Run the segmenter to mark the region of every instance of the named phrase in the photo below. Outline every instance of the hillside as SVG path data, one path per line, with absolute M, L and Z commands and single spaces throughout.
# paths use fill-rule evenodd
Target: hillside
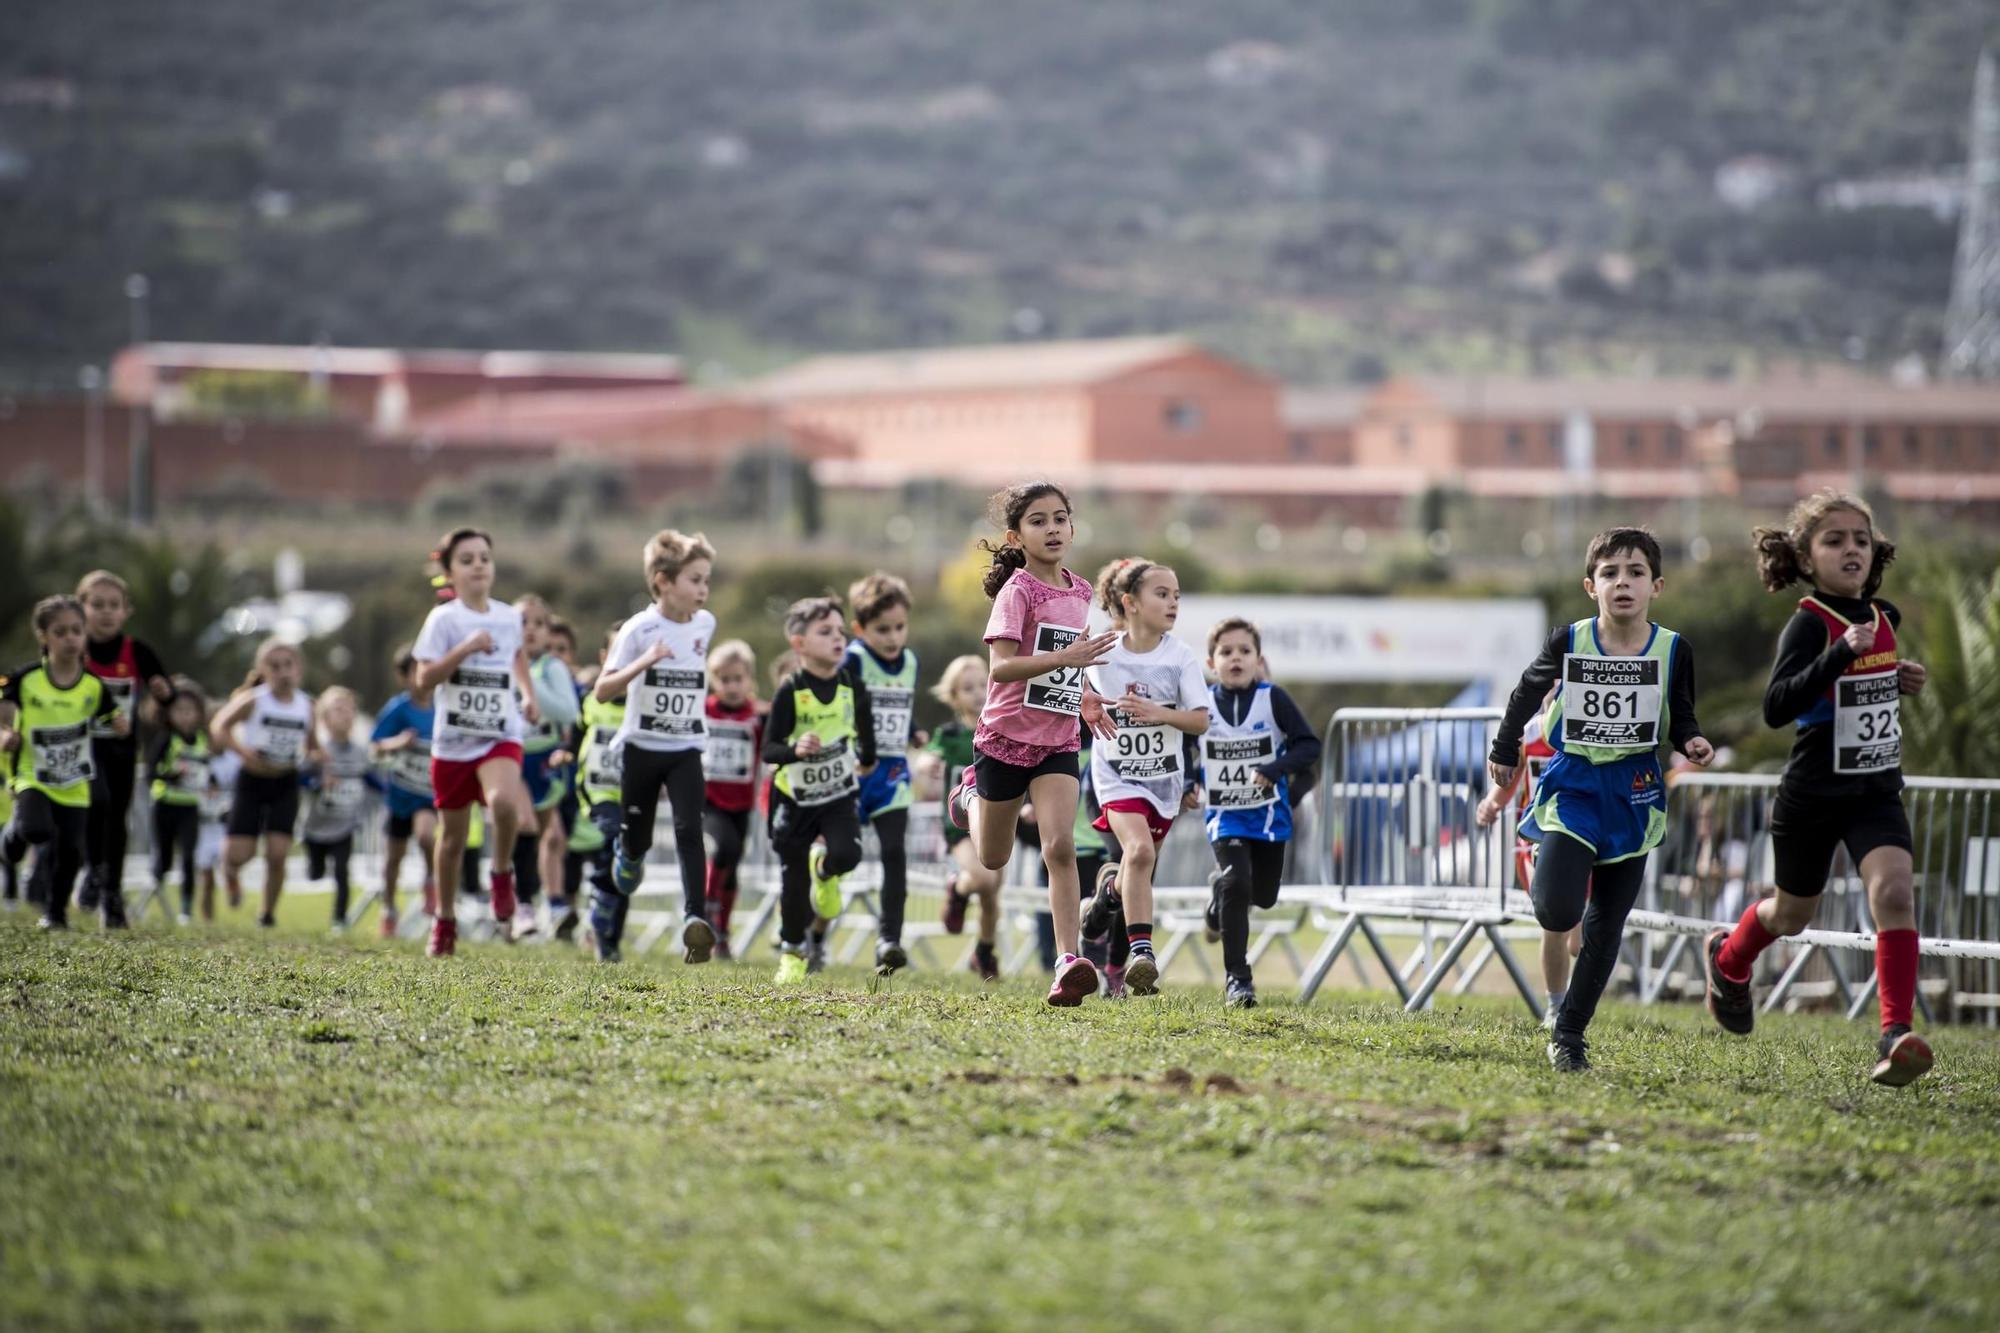
M 1606 6 L 1583 0 L 1356 0 L 1332 12 L 1308 0 L 1162 8 L 1139 0 L 897 3 L 892 0 L 761 0 L 758 4 L 448 0 L 278 7 L 259 0 L 27 0 L 0 12 L 0 383 L 64 383 L 126 335 L 121 276 L 138 268 L 154 279 L 153 332 L 175 338 L 571 348 L 671 348 L 752 371 L 799 349 L 1185 328 L 1295 377 L 1362 376 L 1400 365 L 1626 362 L 1640 349 L 1695 367 L 1761 351 L 1934 353 L 1948 280 L 1953 228 L 1924 210 L 1822 210 L 1817 188 L 1836 179 L 1955 167 L 1961 162 L 1974 53 L 2000 26 L 1983 0 Z M 1762 154 L 1789 172 L 1789 191 L 1753 215 L 1725 210 L 1711 184 L 1718 164 Z

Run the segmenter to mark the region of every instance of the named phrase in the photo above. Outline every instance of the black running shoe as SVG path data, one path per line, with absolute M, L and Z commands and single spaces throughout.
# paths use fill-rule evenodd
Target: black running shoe
M 101 927 L 107 931 L 128 929 L 128 923 L 125 904 L 121 886 L 113 886 L 101 894 L 99 902 Z
M 1591 1067 L 1585 1047 L 1581 1044 L 1570 1045 L 1552 1039 L 1547 1046 L 1547 1054 L 1552 1068 L 1558 1073 L 1579 1073 L 1589 1071 Z
M 36 923 L 39 930 L 51 932 L 60 931 L 67 931 L 69 927 L 65 917 L 48 913 L 44 913 Z
M 1935 1059 L 1927 1043 L 1905 1025 L 1895 1025 L 1883 1032 L 1878 1043 L 1878 1060 L 1871 1075 L 1872 1082 L 1891 1087 L 1903 1087 L 1915 1081 L 1932 1068 Z
M 1119 863 L 1108 862 L 1098 872 L 1093 888 L 1093 896 L 1086 905 L 1082 920 L 1082 935 L 1087 938 L 1097 938 L 1106 935 L 1122 909 L 1122 904 L 1115 886 Z
M 1718 955 L 1731 930 L 1726 927 L 1718 927 L 1706 937 L 1703 954 L 1707 1009 L 1724 1030 L 1739 1035 L 1749 1035 L 1754 1028 L 1755 1014 L 1751 986 L 1747 981 L 1740 982 L 1724 976 L 1718 964 Z
M 1258 1007 L 1258 1002 L 1254 985 L 1250 980 L 1230 977 L 1226 984 L 1225 1007 L 1235 1009 L 1248 1009 Z
M 100 899 L 100 884 L 96 874 L 87 869 L 76 894 L 76 903 L 82 910 L 89 912 L 97 910 Z
M 877 976 L 888 976 L 908 965 L 908 957 L 906 952 L 898 942 L 887 940 L 880 940 L 876 946 L 874 958 Z

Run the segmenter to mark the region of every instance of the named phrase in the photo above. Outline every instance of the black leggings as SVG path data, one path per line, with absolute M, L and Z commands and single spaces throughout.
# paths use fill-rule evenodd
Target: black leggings
M 332 918 L 337 925 L 347 919 L 350 896 L 350 863 L 354 836 L 350 835 L 331 841 L 306 840 L 307 864 L 307 880 L 315 881 L 325 876 L 330 868 L 335 886 Z
M 880 895 L 879 936 L 883 941 L 900 942 L 904 921 L 908 888 L 906 841 L 910 811 L 906 808 L 877 813 L 870 822 L 877 835 L 882 876 Z
M 96 738 L 91 743 L 97 777 L 93 784 L 86 824 L 89 878 L 103 893 L 120 885 L 128 842 L 128 820 L 137 778 L 137 750 L 131 740 Z
M 1225 971 L 1230 978 L 1248 983 L 1253 976 L 1247 957 L 1250 907 L 1269 909 L 1277 904 L 1288 843 L 1227 837 L 1211 845 L 1220 871 L 1216 884 L 1220 900 L 1221 939 Z
M 1551 833 L 1543 838 L 1536 859 L 1531 892 L 1539 924 L 1547 931 L 1566 932 L 1582 923 L 1582 945 L 1554 1028 L 1558 1044 L 1578 1046 L 1616 965 L 1625 923 L 1641 889 L 1647 857 L 1643 854 L 1599 865 L 1591 848 L 1568 835 Z
M 152 807 L 153 850 L 152 871 L 154 881 L 162 890 L 177 853 L 181 869 L 181 909 L 184 914 L 192 914 L 196 878 L 195 859 L 200 827 L 200 809 L 198 805 L 185 805 L 156 800 Z
M 651 846 L 661 790 L 664 786 L 669 802 L 684 899 L 684 913 L 691 917 L 705 917 L 706 871 L 703 825 L 706 786 L 700 750 L 652 751 L 628 742 L 625 746 L 621 798 L 622 817 L 617 853 L 630 862 L 641 861 Z
M 830 877 L 850 873 L 862 860 L 858 808 L 853 797 L 840 798 L 821 806 L 801 807 L 781 794 L 773 793 L 770 823 L 771 842 L 781 864 L 781 939 L 787 945 L 802 945 L 816 916 L 812 902 L 810 858 L 815 838 L 825 839 L 824 873 Z
M 76 877 L 84 865 L 88 823 L 88 807 L 74 807 L 53 802 L 43 791 L 28 789 L 15 792 L 13 819 L 0 838 L 0 852 L 10 864 L 18 863 L 32 846 L 37 852 L 27 891 L 28 901 L 40 904 L 52 921 L 66 921 L 67 902 Z

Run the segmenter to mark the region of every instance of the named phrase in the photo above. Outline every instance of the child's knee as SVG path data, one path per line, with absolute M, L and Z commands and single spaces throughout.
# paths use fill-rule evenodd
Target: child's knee
M 1043 832 L 1041 845 L 1044 861 L 1051 866 L 1074 866 L 1076 859 L 1076 851 L 1073 835 L 1067 831 L 1057 833 Z
M 1906 916 L 1913 913 L 1915 905 L 1912 874 L 1901 869 L 1879 876 L 1870 887 L 1871 908 L 1878 915 Z

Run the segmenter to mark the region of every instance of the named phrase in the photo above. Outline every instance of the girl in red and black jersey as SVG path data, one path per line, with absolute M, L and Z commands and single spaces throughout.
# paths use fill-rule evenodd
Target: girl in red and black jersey
M 1913 889 L 1912 837 L 1901 799 L 1899 697 L 1923 690 L 1926 669 L 1898 655 L 1899 610 L 1876 596 L 1895 547 L 1874 528 L 1869 506 L 1855 497 L 1827 489 L 1798 503 L 1784 529 L 1758 528 L 1754 534 L 1762 580 L 1773 593 L 1801 581 L 1812 587 L 1781 636 L 1763 708 L 1768 726 L 1797 725 L 1796 740 L 1779 788 L 1771 823 L 1777 893 L 1747 909 L 1734 929 L 1718 928 L 1708 936 L 1705 952 L 1708 1008 L 1725 1030 L 1747 1035 L 1755 1022 L 1750 983 L 1755 958 L 1778 937 L 1796 935 L 1812 922 L 1837 845 L 1845 845 L 1865 884 L 1877 942 L 1877 977 L 1882 1029 L 1872 1080 L 1891 1086 L 1906 1086 L 1932 1067 L 1929 1045 L 1910 1030 L 1920 958 Z
M 704 754 L 705 800 L 703 822 L 708 854 L 706 897 L 708 917 L 717 934 L 717 956 L 730 958 L 729 924 L 738 889 L 738 869 L 746 847 L 752 813 L 756 805 L 765 705 L 755 698 L 755 655 L 745 641 L 733 640 L 715 646 L 707 661 L 710 692 L 706 699 L 708 747 Z
M 86 839 L 88 865 L 79 897 L 80 905 L 89 911 L 101 903 L 106 923 L 123 926 L 122 872 L 126 855 L 129 813 L 137 778 L 139 754 L 136 713 L 144 694 L 164 705 L 175 695 L 171 679 L 156 654 L 146 644 L 122 632 L 133 607 L 127 583 L 108 570 L 94 570 L 81 578 L 75 595 L 85 608 L 86 630 L 84 666 L 99 679 L 127 726 L 121 736 L 106 717 L 93 724 L 91 745 L 97 780 L 89 811 Z

